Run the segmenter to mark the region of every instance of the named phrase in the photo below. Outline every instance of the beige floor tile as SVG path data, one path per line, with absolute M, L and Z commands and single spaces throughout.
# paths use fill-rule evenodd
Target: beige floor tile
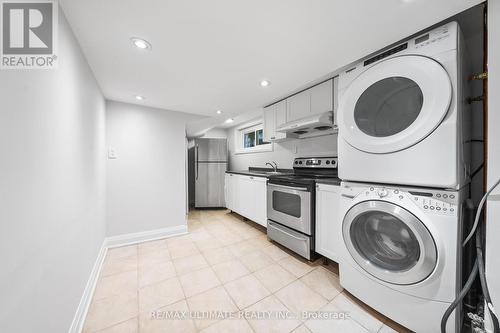
M 329 315 L 329 318 L 320 318 L 307 320 L 305 324 L 309 330 L 313 333 L 330 333 L 334 332 L 351 333 L 369 333 L 366 329 L 358 323 L 350 318 L 348 313 L 343 312 L 343 311 L 335 306 L 331 303 L 322 308 L 321 312 Z
M 137 271 L 130 271 L 100 278 L 96 286 L 95 292 L 93 296 L 93 300 L 97 300 L 113 296 L 122 295 L 128 297 L 137 297 L 138 279 L 138 275 Z
M 271 293 L 252 275 L 248 275 L 227 283 L 224 286 L 232 298 L 235 302 L 239 309 L 243 309 L 269 295 Z
M 244 264 L 246 268 L 252 272 L 254 272 L 258 270 L 271 265 L 275 262 L 268 256 L 262 252 L 260 251 L 256 251 L 242 256 L 238 259 Z
M 223 320 L 211 325 L 208 327 L 200 331 L 200 333 L 254 333 L 250 326 L 246 320 L 232 319 L 230 320 Z
M 314 269 L 314 266 L 311 266 L 307 263 L 291 256 L 288 257 L 279 261 L 278 262 L 281 266 L 297 277 L 299 278 L 310 272 Z
M 211 235 L 215 235 L 227 232 L 230 230 L 221 222 L 216 224 L 215 223 L 207 224 L 204 225 L 204 227 Z
M 178 279 L 175 277 L 170 279 L 146 286 L 140 289 L 139 290 L 139 308 L 140 312 L 149 312 L 174 303 L 185 298 L 181 285 Z
M 167 248 L 166 244 L 167 244 L 165 239 L 161 239 L 159 240 L 151 241 L 139 243 L 138 246 L 138 255 L 142 255 L 146 254 L 150 252 L 154 252 L 164 250 L 168 249 Z
M 193 232 L 191 232 L 189 233 L 190 237 L 193 242 L 210 239 L 211 239 L 214 237 L 204 228 Z
M 200 254 L 196 254 L 196 255 L 172 260 L 178 275 L 182 275 L 208 266 L 208 264 L 204 257 Z
M 253 275 L 261 281 L 267 289 L 274 293 L 275 292 L 296 280 L 297 278 L 289 272 L 276 263 L 272 265 L 257 271 Z
M 138 256 L 138 266 L 141 267 L 155 265 L 162 263 L 164 263 L 170 261 L 171 259 L 170 255 L 166 247 L 164 249 L 143 253 Z
M 254 237 L 248 240 L 248 242 L 255 246 L 255 247 L 259 249 L 263 249 L 265 247 L 269 247 L 267 246 L 273 245 L 269 240 L 268 242 L 267 235 L 265 234 L 263 234 L 256 237 Z
M 185 234 L 183 235 L 177 236 L 169 238 L 166 239 L 166 243 L 168 247 L 173 246 L 177 246 L 192 242 L 192 240 L 190 234 Z
M 304 324 L 302 325 L 301 325 L 292 331 L 291 333 L 311 333 L 311 332 Z M 341 333 L 343 332 L 339 332 L 337 333 Z
M 119 247 L 108 249 L 106 256 L 111 259 L 121 258 L 125 257 L 136 256 L 138 252 L 137 251 L 137 245 L 134 244 L 134 245 Z
M 246 241 L 242 241 L 228 246 L 228 249 L 232 252 L 235 257 L 240 257 L 242 256 L 258 250 L 251 242 Z
M 222 247 L 216 249 L 208 250 L 202 253 L 202 254 L 210 265 L 214 265 L 220 263 L 233 259 L 234 257 L 231 251 L 229 251 L 226 247 Z
M 190 297 L 197 294 L 213 288 L 221 284 L 214 272 L 211 268 L 205 268 L 180 276 L 179 278 L 186 297 Z
M 239 235 L 233 232 L 227 231 L 227 232 L 216 234 L 213 236 L 216 238 L 225 246 L 240 242 L 243 240 Z
M 139 320 L 140 333 L 194 333 L 197 331 L 194 323 L 191 319 L 181 318 L 173 319 L 172 317 L 166 318 L 167 314 L 181 313 L 189 311 L 186 301 L 183 300 L 168 306 L 163 307 L 154 312 L 156 317 L 152 317 L 152 313 L 141 313 Z
M 288 333 L 300 325 L 300 321 L 291 316 L 287 319 L 284 315 L 290 311 L 273 295 L 267 297 L 246 309 L 246 310 L 250 315 L 260 313 L 270 313 L 271 317 L 268 319 L 264 319 L 246 318 L 256 333 Z
M 113 258 L 115 259 L 110 258 L 106 258 L 103 265 L 101 275 L 102 277 L 125 272 L 137 270 L 138 261 L 137 256 L 128 256 L 130 257 Z
M 206 231 L 201 222 L 197 220 L 188 220 L 188 229 L 189 233 L 200 231 Z
M 158 263 L 155 265 L 139 266 L 139 288 L 165 280 L 176 276 L 176 271 L 172 262 L 168 261 L 163 263 Z
M 172 259 L 176 259 L 195 255 L 200 253 L 194 242 L 190 241 L 183 244 L 168 245 L 168 249 L 170 253 L 170 255 Z
M 261 248 L 261 251 L 268 255 L 271 258 L 276 261 L 282 260 L 282 259 L 290 257 L 290 255 L 286 252 L 281 249 L 277 246 L 273 244 L 269 245 L 269 246 Z
M 210 237 L 212 238 L 201 240 L 195 241 L 195 244 L 200 251 L 202 252 L 222 247 L 223 245 L 219 240 L 213 237 Z
M 217 264 L 212 266 L 212 267 L 220 281 L 223 283 L 229 282 L 246 275 L 250 274 L 250 271 L 237 259 L 232 259 L 232 260 Z
M 138 333 L 138 317 L 131 319 L 103 330 L 101 330 L 95 333 Z
M 343 293 L 341 293 L 331 301 L 331 304 L 342 311 L 348 312 L 351 318 L 358 323 L 371 332 L 377 332 L 383 326 L 383 322 L 378 319 Z
M 329 302 L 324 298 L 305 285 L 304 283 L 299 280 L 297 280 L 275 293 L 276 297 L 289 309 L 298 313 L 302 311 L 316 311 Z
M 83 332 L 86 333 L 98 331 L 107 328 L 109 328 L 115 325 L 138 316 L 138 306 L 137 297 L 114 296 L 92 302 L 85 322 Z
M 188 306 L 191 311 L 199 312 L 199 313 L 207 311 L 213 313 L 218 313 L 222 312 L 227 313 L 232 313 L 238 311 L 238 309 L 225 290 L 222 286 L 220 286 L 194 296 L 187 299 Z M 195 323 L 198 329 L 203 329 L 220 320 L 216 318 L 205 318 L 203 319 L 195 319 Z
M 321 267 L 318 267 L 309 273 L 303 276 L 300 280 L 305 283 L 305 284 L 325 298 L 331 301 L 334 298 L 340 293 L 342 292 L 343 288 L 340 286 L 339 277 L 331 272 Z

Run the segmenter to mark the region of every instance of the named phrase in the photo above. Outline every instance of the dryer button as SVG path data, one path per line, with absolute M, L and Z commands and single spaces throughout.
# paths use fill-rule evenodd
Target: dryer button
M 427 205 L 422 206 L 425 208 L 423 209 L 428 209 L 430 207 Z

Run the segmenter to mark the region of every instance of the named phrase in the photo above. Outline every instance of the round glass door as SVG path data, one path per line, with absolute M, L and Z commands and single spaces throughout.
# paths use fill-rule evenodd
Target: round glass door
M 412 214 L 397 205 L 380 201 L 368 201 L 355 205 L 346 215 L 343 225 L 344 240 L 349 252 L 358 265 L 372 275 L 386 282 L 397 284 L 412 284 L 420 282 L 430 275 L 435 268 L 437 257 L 436 247 L 432 237 L 426 227 Z
M 451 102 L 452 88 L 447 72 L 439 63 L 429 58 L 421 56 L 399 56 L 382 61 L 367 69 L 352 81 L 340 98 L 339 115 L 339 128 L 345 141 L 357 149 L 371 153 L 386 153 L 398 151 L 409 147 L 419 142 L 435 130 L 439 125 L 447 113 Z

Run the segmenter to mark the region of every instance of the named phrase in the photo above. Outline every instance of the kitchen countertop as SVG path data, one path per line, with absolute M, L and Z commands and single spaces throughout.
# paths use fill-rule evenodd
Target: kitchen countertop
M 233 174 L 245 175 L 259 177 L 268 178 L 271 174 L 265 173 L 268 172 L 273 172 L 273 169 L 269 168 L 263 168 L 251 167 L 247 170 L 227 170 L 226 173 Z M 278 173 L 279 172 L 283 174 L 293 173 L 293 170 L 289 169 L 278 169 Z
M 316 180 L 316 184 L 337 185 L 340 185 L 341 181 L 341 179 L 337 178 L 325 178 L 323 179 L 318 179 Z

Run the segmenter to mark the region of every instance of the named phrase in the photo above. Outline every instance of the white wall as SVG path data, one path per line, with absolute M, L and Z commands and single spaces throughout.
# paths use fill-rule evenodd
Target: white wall
M 292 168 L 294 158 L 308 156 L 337 156 L 337 135 L 330 135 L 306 139 L 295 139 L 273 144 L 273 151 L 267 152 L 261 152 L 245 154 L 235 154 L 235 127 L 227 129 L 229 153 L 229 170 L 244 170 L 250 167 L 266 167 L 265 162 L 276 161 L 279 168 Z
M 69 328 L 105 235 L 105 166 L 104 162 L 105 134 L 105 106 L 102 94 L 61 10 L 59 10 L 59 68 L 52 70 L 0 70 L 0 296 L 0 332 L 67 332 Z
M 500 49 L 500 1 L 488 1 L 488 89 L 489 93 L 488 100 L 488 167 L 487 171 L 488 187 L 492 186 L 494 182 L 500 178 L 500 151 L 499 147 L 500 141 L 500 93 Z M 497 187 L 490 198 L 487 203 L 486 234 L 486 273 L 492 299 L 497 315 L 500 313 L 500 266 L 497 261 L 500 254 L 500 187 Z
M 113 236 L 177 226 L 185 224 L 186 188 L 185 180 L 186 156 L 185 127 L 186 122 L 194 119 L 198 116 L 129 104 L 107 101 L 106 109 L 107 146 L 115 148 L 117 159 L 107 159 L 107 236 Z

